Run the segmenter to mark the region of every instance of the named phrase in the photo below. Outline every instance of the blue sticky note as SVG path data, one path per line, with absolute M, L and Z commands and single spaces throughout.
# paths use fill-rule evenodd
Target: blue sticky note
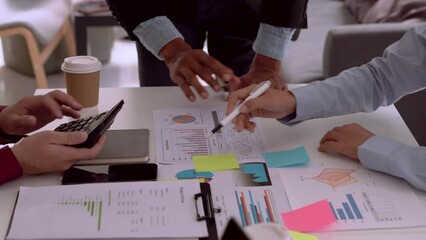
M 271 168 L 279 168 L 298 164 L 302 164 L 306 163 L 310 161 L 310 159 L 306 151 L 304 146 L 302 146 L 294 149 L 288 150 L 269 152 L 264 153 L 263 156 L 265 160 L 268 167 Z

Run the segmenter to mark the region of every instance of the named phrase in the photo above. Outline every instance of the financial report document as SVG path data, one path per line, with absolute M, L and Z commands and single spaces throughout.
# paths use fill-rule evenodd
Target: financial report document
M 6 239 L 111 239 L 154 238 L 162 237 L 167 238 L 196 238 L 208 236 L 206 221 L 197 221 L 194 194 L 201 192 L 198 180 L 184 180 L 171 182 L 136 182 L 114 183 L 102 183 L 60 186 L 36 187 L 21 187 L 9 234 Z
M 288 199 L 293 210 L 324 199 L 328 201 L 336 221 L 328 230 L 353 230 L 426 226 L 426 209 L 413 191 L 404 180 L 382 173 L 366 169 L 357 162 L 350 160 L 330 157 L 326 160 L 311 161 L 308 165 L 297 168 L 285 169 L 280 169 L 280 176 L 286 192 Z
M 259 160 L 263 161 L 262 153 L 267 149 L 267 144 L 265 134 L 262 125 L 254 119 L 257 126 L 255 132 L 251 133 L 246 131 L 238 133 L 233 130 L 233 124 L 226 125 L 215 134 L 209 138 L 205 138 L 218 123 L 226 116 L 224 108 L 187 108 L 183 109 L 164 109 L 154 111 L 154 117 L 155 139 L 157 162 L 162 163 L 192 163 L 192 155 L 206 155 L 231 153 L 235 154 L 240 162 Z

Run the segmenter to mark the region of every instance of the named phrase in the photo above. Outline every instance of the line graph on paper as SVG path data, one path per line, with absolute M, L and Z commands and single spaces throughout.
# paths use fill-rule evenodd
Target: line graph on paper
M 220 129 L 216 134 L 209 138 L 205 138 L 226 114 L 223 110 L 213 109 L 166 109 L 154 111 L 154 118 L 155 134 L 157 150 L 157 161 L 165 163 L 192 163 L 192 155 L 205 155 L 231 153 L 235 154 L 239 160 L 262 160 L 262 154 L 266 148 L 266 139 L 261 125 L 258 121 L 255 133 L 244 132 L 240 133 L 235 132 L 231 124 Z

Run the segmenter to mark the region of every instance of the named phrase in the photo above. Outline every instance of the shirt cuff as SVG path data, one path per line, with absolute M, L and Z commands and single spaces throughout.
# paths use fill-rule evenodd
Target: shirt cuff
M 281 61 L 283 58 L 287 49 L 289 43 L 295 30 L 291 28 L 278 27 L 263 23 L 261 23 L 258 30 L 258 33 L 253 45 L 253 50 L 257 53 Z
M 399 176 L 398 174 L 393 172 L 389 160 L 388 162 L 389 157 L 395 150 L 401 146 L 401 143 L 388 139 L 378 136 L 373 136 L 361 145 L 359 146 L 358 150 L 358 154 L 361 164 L 367 168 L 378 171 L 387 173 L 395 176 Z
M 184 39 L 182 35 L 168 18 L 164 16 L 159 16 L 146 21 L 139 24 L 133 31 L 133 32 L 138 38 L 144 47 L 160 60 L 164 60 L 159 56 L 159 51 L 168 43 L 176 38 L 180 38 Z
M 12 151 L 8 146 L 5 147 L 0 149 L 0 184 L 10 181 L 19 177 L 23 175 L 23 170 Z
M 316 118 L 323 115 L 322 110 L 328 106 L 323 106 L 320 101 L 315 100 L 316 93 L 312 92 L 317 90 L 313 87 L 306 86 L 287 90 L 292 93 L 296 100 L 296 106 L 295 113 L 283 118 L 277 120 L 284 124 L 291 126 L 303 121 Z

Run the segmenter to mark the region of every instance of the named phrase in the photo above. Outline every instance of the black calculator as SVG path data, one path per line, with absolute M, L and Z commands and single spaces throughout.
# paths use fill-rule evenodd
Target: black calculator
M 84 131 L 88 133 L 88 137 L 86 141 L 80 144 L 74 145 L 74 147 L 87 148 L 91 148 L 97 141 L 101 135 L 107 131 L 112 124 L 117 114 L 121 109 L 124 103 L 124 100 L 122 100 L 114 106 L 111 110 L 101 113 L 97 115 L 79 119 L 66 123 L 60 125 L 54 130 L 61 132 Z

